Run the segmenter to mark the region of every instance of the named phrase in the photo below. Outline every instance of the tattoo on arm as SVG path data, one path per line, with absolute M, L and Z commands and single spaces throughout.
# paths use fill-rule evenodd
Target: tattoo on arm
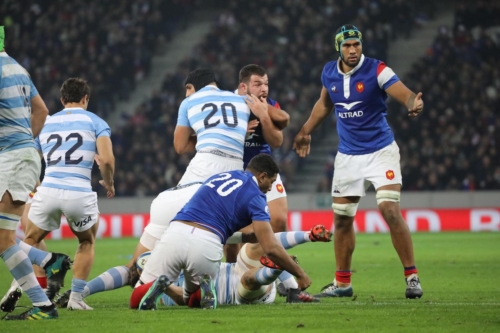
M 413 109 L 414 105 L 414 100 L 415 102 L 416 95 L 415 93 L 411 93 L 411 94 L 408 99 L 406 103 L 406 105 L 408 109 L 409 110 Z

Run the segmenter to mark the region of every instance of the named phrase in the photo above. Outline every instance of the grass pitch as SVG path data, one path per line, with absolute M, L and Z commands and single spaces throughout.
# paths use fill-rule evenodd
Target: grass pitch
M 356 249 L 353 260 L 353 283 L 355 298 L 324 299 L 318 304 L 285 304 L 283 298 L 278 298 L 274 305 L 223 306 L 214 311 L 180 307 L 162 308 L 153 312 L 137 312 L 127 308 L 131 289 L 126 287 L 113 291 L 96 294 L 85 299 L 94 311 L 70 311 L 59 309 L 59 320 L 37 321 L 0 321 L 0 333 L 45 332 L 204 332 L 332 332 L 336 331 L 349 332 L 500 332 L 500 233 L 421 233 L 413 235 L 417 264 L 424 292 L 423 298 L 419 300 L 408 300 L 404 298 L 405 285 L 401 265 L 391 243 L 390 236 L 385 234 L 358 235 Z M 307 243 L 289 251 L 298 256 L 300 263 L 314 281 L 308 291 L 315 294 L 324 285 L 332 281 L 334 269 L 334 255 L 331 243 Z M 99 239 L 96 246 L 96 259 L 90 277 L 94 277 L 111 267 L 127 263 L 138 239 Z M 49 250 L 73 254 L 76 248 L 76 240 L 48 241 Z M 4 293 L 10 285 L 11 278 L 5 266 L 0 263 L 0 294 Z M 68 273 L 65 290 L 71 286 L 71 272 Z M 19 304 L 28 306 L 29 302 L 25 294 Z

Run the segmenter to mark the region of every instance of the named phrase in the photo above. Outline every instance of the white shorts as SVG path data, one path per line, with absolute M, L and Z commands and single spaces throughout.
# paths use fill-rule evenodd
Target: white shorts
M 203 182 L 212 176 L 224 172 L 239 170 L 243 170 L 243 160 L 235 158 L 225 157 L 209 153 L 196 153 L 196 154 L 189 164 L 184 174 L 179 183 L 181 185 L 196 182 Z
M 184 206 L 201 186 L 201 183 L 194 183 L 172 188 L 160 193 L 153 201 L 150 208 L 150 219 L 149 223 L 145 228 L 140 240 L 141 244 L 150 250 L 154 248 L 155 244 L 161 237 L 169 225 L 176 215 Z
M 402 177 L 400 167 L 400 159 L 399 148 L 394 140 L 391 144 L 371 154 L 359 155 L 347 155 L 339 152 L 336 156 L 334 174 L 332 184 L 332 197 L 364 196 L 370 183 L 377 189 L 382 186 L 398 184 L 402 184 Z
M 208 274 L 215 279 L 219 270 L 221 260 L 223 256 L 223 248 L 219 236 L 209 231 L 193 227 L 177 221 L 172 221 L 169 227 L 155 247 L 145 266 L 141 276 L 142 283 L 148 283 L 156 279 L 161 275 L 166 275 L 169 280 L 174 281 L 178 279 L 181 270 L 183 270 L 185 279 L 183 285 L 183 289 L 191 293 L 195 291 L 199 288 L 199 284 L 198 277 L 204 274 Z
M 98 222 L 99 214 L 97 202 L 97 194 L 94 192 L 79 192 L 75 191 L 51 188 L 40 186 L 34 196 L 31 205 L 28 215 L 29 220 L 42 230 L 51 231 L 59 229 L 61 221 L 61 216 L 64 215 L 71 229 L 77 232 L 82 232 L 89 229 Z
M 7 190 L 11 195 L 13 200 L 26 202 L 28 199 L 29 193 L 34 190 L 36 183 L 39 178 L 41 170 L 41 160 L 39 155 L 35 148 L 23 148 L 5 152 L 0 154 L 0 200 Z
M 266 193 L 267 202 L 270 202 L 277 199 L 288 196 L 287 195 L 283 183 L 279 174 L 278 173 L 276 181 L 274 182 L 270 191 Z

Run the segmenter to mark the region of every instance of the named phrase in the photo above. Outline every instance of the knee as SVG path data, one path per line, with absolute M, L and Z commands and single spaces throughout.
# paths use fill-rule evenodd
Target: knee
M 334 218 L 335 230 L 339 230 L 349 228 L 353 227 L 352 226 L 354 221 L 354 217 L 352 217 L 344 215 L 340 215 L 336 214 Z
M 398 204 L 394 202 L 390 202 L 386 201 L 388 202 L 383 202 L 379 204 L 379 208 L 381 213 L 385 220 L 389 225 L 396 223 L 400 220 L 401 214 L 400 209 Z
M 357 211 L 358 203 L 333 203 L 332 206 L 334 213 L 334 222 L 336 230 L 346 228 L 351 228 L 354 221 L 354 217 Z

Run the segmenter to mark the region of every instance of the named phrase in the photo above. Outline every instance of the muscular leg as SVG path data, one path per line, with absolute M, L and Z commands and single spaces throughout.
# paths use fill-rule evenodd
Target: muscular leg
M 0 210 L 1 214 L 0 223 L 0 255 L 5 262 L 9 270 L 20 285 L 23 285 L 24 290 L 32 302 L 36 306 L 47 306 L 52 308 L 52 304 L 47 297 L 36 280 L 31 263 L 28 257 L 16 243 L 15 236 L 15 226 L 19 220 L 24 208 L 24 202 L 17 201 L 13 201 L 12 197 L 9 192 L 5 192 L 0 202 Z
M 415 265 L 412 241 L 410 231 L 405 221 L 402 216 L 399 204 L 399 198 L 398 202 L 390 201 L 383 201 L 378 204 L 379 209 L 390 229 L 391 237 L 394 248 L 395 248 L 404 267 L 411 267 Z M 389 185 L 378 188 L 377 191 L 394 191 L 401 192 L 401 185 Z
M 287 201 L 286 197 L 282 197 L 268 202 L 269 211 L 271 219 L 270 222 L 274 233 L 283 232 L 287 230 L 288 212 L 288 208 Z
M 350 271 L 352 257 L 355 247 L 355 234 L 353 224 L 354 220 L 354 216 L 348 216 L 352 214 L 345 212 L 345 215 L 342 213 L 340 207 L 336 213 L 335 211 L 334 218 L 335 229 L 334 236 L 334 249 L 336 261 L 336 271 Z M 337 204 L 357 204 L 361 197 L 334 197 L 333 200 L 334 206 Z M 337 281 L 338 287 L 344 287 L 350 285 L 350 282 L 341 282 Z
M 42 287 L 42 288 L 46 288 L 47 286 L 47 280 L 46 275 L 44 269 L 37 265 L 33 265 L 33 269 L 38 281 Z M 23 213 L 21 217 L 21 223 L 23 230 L 27 230 L 28 217 L 28 213 L 30 209 L 31 205 L 31 203 L 26 203 Z M 45 243 L 43 239 L 39 243 L 31 245 L 34 247 L 44 251 L 48 251 Z M 43 285 L 43 281 L 45 281 L 45 286 Z

